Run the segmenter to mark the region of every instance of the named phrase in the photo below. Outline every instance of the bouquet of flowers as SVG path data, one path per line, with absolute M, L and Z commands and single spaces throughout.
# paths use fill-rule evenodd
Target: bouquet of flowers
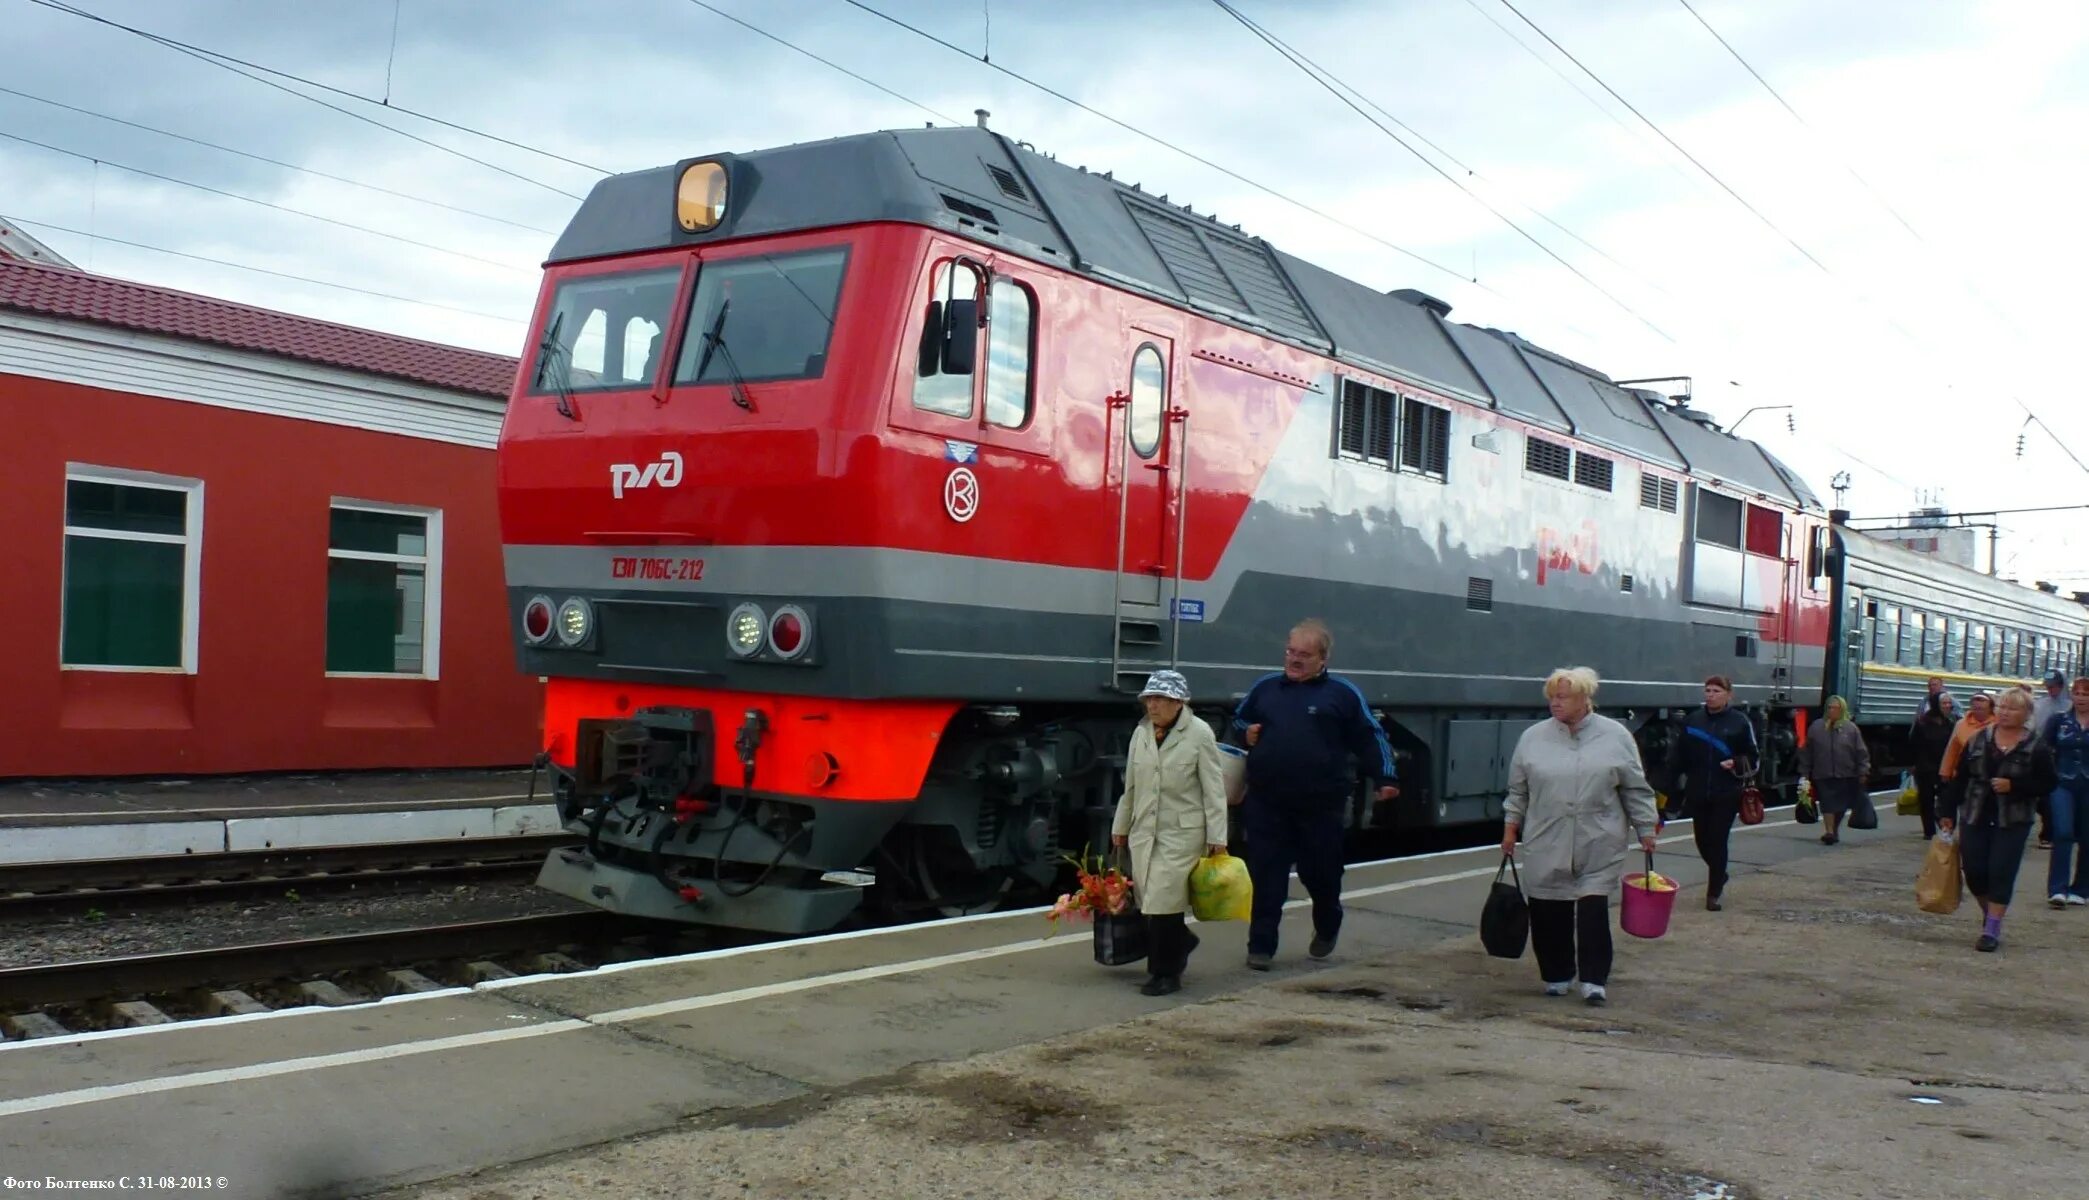
M 1102 856 L 1091 857 L 1085 850 L 1080 856 L 1067 855 L 1062 857 L 1075 868 L 1077 881 L 1076 890 L 1058 897 L 1047 918 L 1055 926 L 1062 919 L 1090 921 L 1098 914 L 1114 916 L 1126 913 L 1132 906 L 1133 881 L 1121 871 L 1107 864 Z

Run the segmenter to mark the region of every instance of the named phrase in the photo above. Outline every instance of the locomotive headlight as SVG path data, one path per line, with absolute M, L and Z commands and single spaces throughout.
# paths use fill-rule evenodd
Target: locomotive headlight
M 587 601 L 576 597 L 568 599 L 559 607 L 556 618 L 556 629 L 560 642 L 569 647 L 578 646 L 587 640 L 592 631 L 592 610 Z
M 727 173 L 723 164 L 716 162 L 700 162 L 692 164 L 684 170 L 678 182 L 676 200 L 677 217 L 681 228 L 686 232 L 699 233 L 715 228 L 722 220 L 725 213 L 727 189 Z
M 737 657 L 749 657 L 761 650 L 766 634 L 767 622 L 762 609 L 753 603 L 743 603 L 732 610 L 725 625 L 729 651 Z
M 523 611 L 522 626 L 525 639 L 530 645 L 539 645 L 551 638 L 554 619 L 554 607 L 549 597 L 540 595 L 530 598 Z

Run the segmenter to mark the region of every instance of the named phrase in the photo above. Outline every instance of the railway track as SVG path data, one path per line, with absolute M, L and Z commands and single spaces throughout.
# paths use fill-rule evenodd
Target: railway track
M 301 895 L 334 890 L 532 876 L 548 852 L 576 841 L 570 834 L 556 834 L 165 856 L 0 865 L 0 918 L 128 908 L 296 892 Z
M 59 1037 L 90 1031 L 316 1005 L 340 1006 L 527 973 L 578 971 L 603 963 L 685 952 L 730 941 L 713 931 L 651 929 L 606 912 L 579 912 L 508 918 L 186 951 L 0 969 L 0 1033 L 9 1038 Z

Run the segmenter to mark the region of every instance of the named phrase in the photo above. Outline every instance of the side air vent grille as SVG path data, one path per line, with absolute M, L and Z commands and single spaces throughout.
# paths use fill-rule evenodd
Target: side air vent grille
M 1001 192 L 1009 198 L 1028 203 L 1030 198 L 1017 177 L 1006 169 L 998 166 L 988 165 L 987 169 Z
M 1469 577 L 1466 601 L 1466 607 L 1469 611 L 1482 612 L 1493 612 L 1493 585 L 1491 579 Z
M 993 210 L 972 202 L 944 193 L 940 195 L 947 208 L 957 213 L 988 224 L 998 224 L 998 220 Z

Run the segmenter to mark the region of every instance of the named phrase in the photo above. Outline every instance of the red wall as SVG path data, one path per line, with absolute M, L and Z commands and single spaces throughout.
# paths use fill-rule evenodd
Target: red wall
M 178 775 L 278 770 L 506 765 L 528 762 L 539 740 L 542 689 L 516 669 L 505 605 L 493 450 L 0 374 L 0 637 L 0 776 Z M 67 462 L 195 478 L 204 481 L 199 643 L 194 675 L 63 670 L 59 666 L 65 476 Z M 330 498 L 337 496 L 434 508 L 443 513 L 439 679 L 328 679 L 324 670 Z

